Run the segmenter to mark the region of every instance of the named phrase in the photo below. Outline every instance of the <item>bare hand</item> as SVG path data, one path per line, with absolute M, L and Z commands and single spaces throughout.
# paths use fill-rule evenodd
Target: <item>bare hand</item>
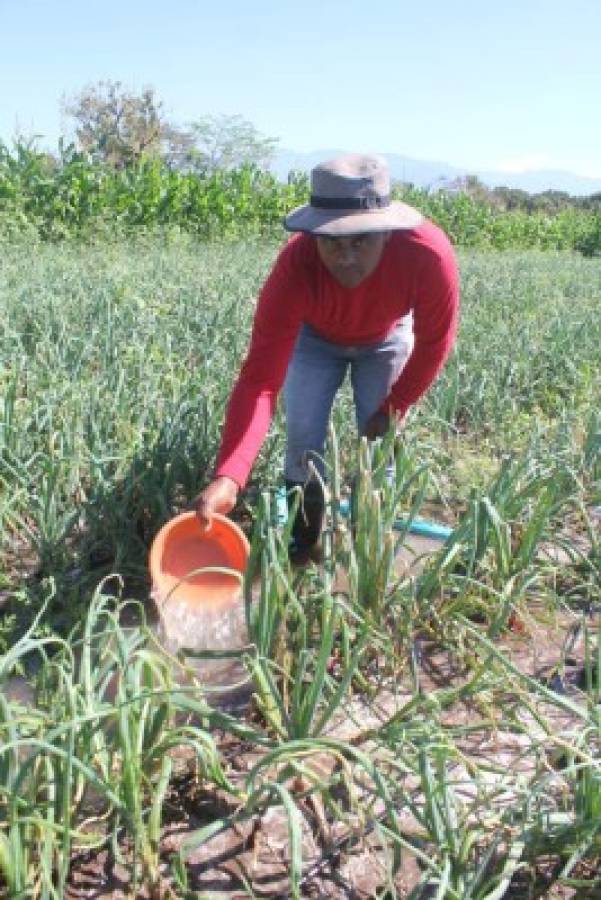
M 236 504 L 238 496 L 239 486 L 232 478 L 222 476 L 217 478 L 206 487 L 198 496 L 194 502 L 196 513 L 202 524 L 207 528 L 210 524 L 211 516 L 215 513 L 226 514 L 230 512 Z

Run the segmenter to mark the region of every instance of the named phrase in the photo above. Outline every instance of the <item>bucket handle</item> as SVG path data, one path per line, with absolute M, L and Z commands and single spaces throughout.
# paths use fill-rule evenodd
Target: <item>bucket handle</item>
M 156 587 L 152 593 L 154 599 L 158 601 L 157 604 L 162 611 L 176 590 L 184 583 L 196 575 L 209 574 L 224 574 L 238 579 L 241 586 L 243 584 L 244 576 L 239 570 L 224 566 L 203 566 L 192 570 L 178 580 L 169 590 L 162 601 L 156 595 Z

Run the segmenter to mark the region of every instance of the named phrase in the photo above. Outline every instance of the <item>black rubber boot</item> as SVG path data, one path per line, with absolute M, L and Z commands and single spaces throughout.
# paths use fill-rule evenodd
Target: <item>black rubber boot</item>
M 323 491 L 320 483 L 314 479 L 305 484 L 286 480 L 286 486 L 289 512 L 294 508 L 295 502 L 299 504 L 291 533 L 290 560 L 300 564 L 319 555 L 319 544 L 323 524 L 325 503 Z M 300 502 L 297 499 L 299 488 L 303 491 Z

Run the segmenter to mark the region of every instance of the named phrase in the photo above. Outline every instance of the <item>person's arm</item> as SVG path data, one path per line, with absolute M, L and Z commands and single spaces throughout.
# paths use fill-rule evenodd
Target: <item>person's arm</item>
M 459 309 L 459 277 L 455 254 L 449 241 L 445 238 L 436 251 L 426 254 L 417 273 L 417 294 L 414 306 L 414 346 L 410 357 L 379 411 L 400 421 L 407 411 L 429 388 L 442 368 L 452 349 L 456 338 Z
M 244 487 L 273 417 L 278 394 L 284 381 L 289 361 L 302 320 L 302 295 L 307 286 L 303 284 L 302 267 L 298 263 L 297 248 L 288 244 L 282 251 L 261 292 L 255 314 L 249 349 L 230 397 L 227 409 L 221 445 L 217 459 L 214 481 L 197 497 L 196 506 L 199 517 L 206 521 L 212 512 L 229 512 L 235 504 L 239 489 Z

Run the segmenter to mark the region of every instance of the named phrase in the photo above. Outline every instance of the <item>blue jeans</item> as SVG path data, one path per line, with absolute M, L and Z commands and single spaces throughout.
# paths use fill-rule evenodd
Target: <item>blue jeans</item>
M 289 366 L 284 387 L 284 399 L 287 427 L 285 470 L 286 481 L 305 482 L 309 474 L 308 463 L 310 459 L 323 477 L 324 471 L 323 458 L 330 414 L 335 396 L 342 383 L 349 367 L 355 407 L 358 433 L 362 434 L 369 420 L 386 398 L 408 359 L 413 346 L 412 314 L 402 319 L 397 327 L 384 341 L 373 344 L 353 346 L 336 344 L 322 339 L 306 323 L 301 329 Z

